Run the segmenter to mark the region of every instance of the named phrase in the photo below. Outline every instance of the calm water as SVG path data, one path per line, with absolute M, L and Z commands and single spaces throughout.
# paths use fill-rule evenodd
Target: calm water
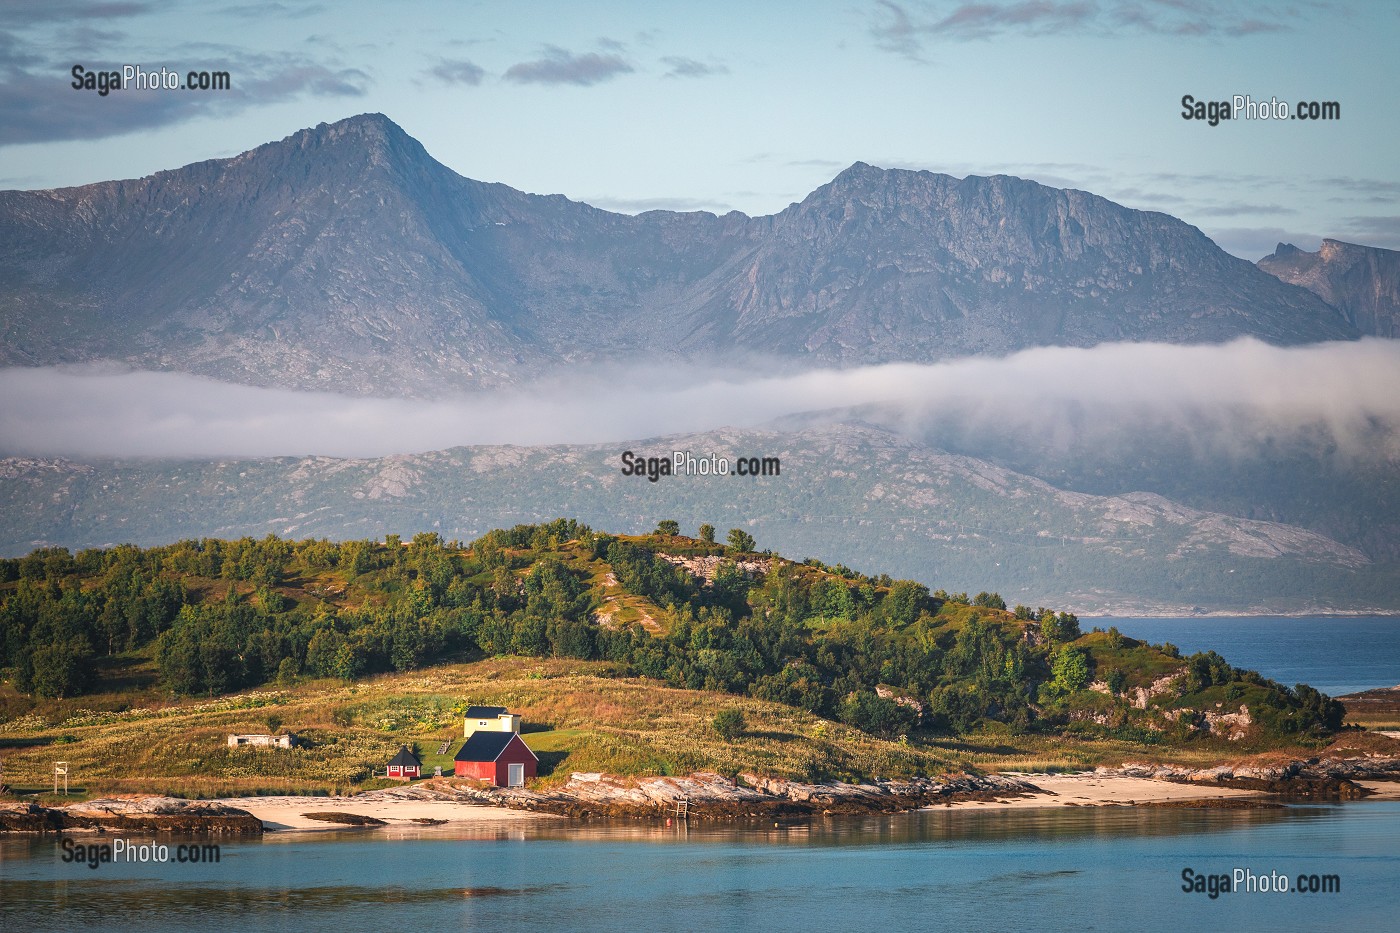
M 225 845 L 219 865 L 105 865 L 96 870 L 63 863 L 53 841 L 0 841 L 0 928 L 7 930 L 236 931 L 540 929 L 607 930 L 1039 930 L 1344 930 L 1397 928 L 1395 879 L 1400 871 L 1400 803 L 1358 803 L 1264 811 L 1095 810 L 934 812 L 746 830 L 511 828 L 467 834 L 436 830 L 289 838 Z M 1215 899 L 1181 891 L 1181 871 L 1188 866 L 1198 871 L 1337 875 L 1342 885 L 1338 894 L 1227 894 Z
M 1251 811 L 1187 811 L 1120 808 L 1042 811 L 942 811 L 735 829 L 546 825 L 270 836 L 260 841 L 225 844 L 218 865 L 106 864 L 95 870 L 62 861 L 54 840 L 0 839 L 0 930 L 225 931 L 277 930 L 314 931 L 525 929 L 807 931 L 857 927 L 885 930 L 1342 930 L 1400 928 L 1400 802 L 1365 802 Z M 1400 683 L 1400 619 L 1268 619 L 1088 620 L 1154 642 L 1171 641 L 1187 652 L 1213 647 L 1235 664 L 1290 684 L 1304 680 L 1332 694 Z M 1184 867 L 1205 874 L 1233 872 L 1337 875 L 1342 889 L 1337 894 L 1187 894 L 1181 888 Z
M 1254 670 L 1287 686 L 1305 682 L 1333 696 L 1366 689 L 1400 685 L 1400 617 L 1325 618 L 1233 617 L 1152 619 L 1094 618 L 1081 620 L 1082 628 L 1115 626 L 1126 635 L 1154 643 L 1172 642 L 1186 654 L 1214 649 L 1236 667 Z

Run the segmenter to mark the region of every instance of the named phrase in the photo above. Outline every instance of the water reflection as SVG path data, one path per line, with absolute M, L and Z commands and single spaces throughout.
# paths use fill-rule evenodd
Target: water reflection
M 1041 928 L 1053 908 L 1057 927 L 1122 929 L 1124 900 L 1134 905 L 1133 926 L 1154 931 L 1272 921 L 1279 928 L 1339 929 L 1382 928 L 1393 914 L 1387 895 L 1397 869 L 1400 803 L 1361 803 L 1259 810 L 1100 808 L 924 811 L 907 814 L 742 824 L 580 823 L 558 820 L 271 835 L 262 840 L 223 843 L 220 863 L 197 865 L 64 865 L 54 839 L 0 839 L 0 929 L 33 931 L 81 928 L 166 933 L 197 927 L 203 933 L 244 933 L 251 929 L 370 931 L 388 927 L 634 929 L 639 928 L 805 930 L 862 924 L 907 929 L 913 916 L 930 928 L 984 929 Z M 1183 866 L 1213 871 L 1244 864 L 1270 870 L 1336 872 L 1345 879 L 1344 899 L 1294 899 L 1260 904 L 1193 899 L 1179 890 Z
M 542 819 L 537 822 L 503 821 L 322 831 L 269 833 L 260 839 L 223 842 L 225 854 L 242 846 L 294 846 L 407 842 L 523 842 L 534 840 L 569 842 L 625 842 L 819 846 L 898 845 L 938 842 L 969 842 L 1014 839 L 1029 841 L 1063 838 L 1129 836 L 1136 838 L 1225 831 L 1303 820 L 1324 819 L 1338 808 L 1333 804 L 1254 809 L 1197 809 L 1118 807 L 1018 809 L 934 809 L 887 815 L 835 815 L 801 820 L 712 822 L 698 820 L 691 822 L 574 821 L 565 819 Z M 56 844 L 56 837 L 0 837 L 0 862 L 49 854 Z M 161 837 L 173 845 L 180 837 Z
M 1029 840 L 1117 835 L 1143 837 L 1221 831 L 1322 817 L 1333 809 L 1326 806 L 1231 810 L 1121 807 L 961 810 L 935 809 L 888 815 L 837 815 L 800 820 L 712 822 L 635 822 L 544 820 L 537 823 L 451 824 L 434 827 L 393 827 L 371 830 L 316 833 L 319 842 L 412 841 L 469 841 L 496 842 L 536 840 L 591 842 L 608 841 L 774 845 L 848 846 L 1014 839 Z M 311 838 L 304 834 L 268 834 L 261 844 L 302 844 Z

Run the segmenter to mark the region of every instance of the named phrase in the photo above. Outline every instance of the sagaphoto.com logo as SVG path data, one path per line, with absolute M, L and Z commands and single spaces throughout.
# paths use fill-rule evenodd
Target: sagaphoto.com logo
M 189 843 L 169 844 L 153 841 L 136 841 L 119 838 L 103 841 L 80 842 L 71 838 L 64 838 L 59 845 L 59 859 L 66 864 L 82 865 L 94 870 L 104 865 L 114 864 L 208 864 L 221 862 L 221 849 L 217 843 Z
M 1227 121 L 1337 121 L 1341 119 L 1341 104 L 1337 101 L 1322 101 L 1310 100 L 1291 102 L 1272 96 L 1267 100 L 1255 98 L 1247 94 L 1234 94 L 1229 99 L 1210 100 L 1187 94 L 1180 101 L 1182 119 L 1189 121 L 1199 121 L 1213 127 Z
M 164 67 L 158 69 L 128 64 L 112 69 L 90 69 L 82 63 L 72 65 L 70 86 L 76 91 L 90 91 L 104 97 L 115 91 L 135 90 L 202 91 L 228 91 L 232 89 L 231 72 L 219 70 L 186 70 Z

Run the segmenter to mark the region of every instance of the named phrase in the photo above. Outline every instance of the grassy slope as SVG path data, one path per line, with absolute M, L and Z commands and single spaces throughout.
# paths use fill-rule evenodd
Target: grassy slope
M 524 714 L 528 742 L 541 756 L 544 785 L 561 782 L 573 771 L 602 771 L 617 774 L 678 774 L 696 770 L 739 771 L 815 779 L 938 774 L 961 770 L 1046 770 L 1150 759 L 1202 766 L 1265 748 L 1200 738 L 1178 748 L 1102 737 L 1018 734 L 993 722 L 987 731 L 945 739 L 915 735 L 909 745 L 880 739 L 793 707 L 720 693 L 672 688 L 646 678 L 624 677 L 605 662 L 500 658 L 369 678 L 352 685 L 325 679 L 212 699 L 172 700 L 158 683 L 149 651 L 104 659 L 98 692 L 65 700 L 33 701 L 0 684 L 0 742 L 5 782 L 18 789 L 51 786 L 53 761 L 68 760 L 75 784 L 89 793 L 143 791 L 208 796 L 254 793 L 319 793 L 379 786 L 371 777 L 403 743 L 417 746 L 428 774 L 439 764 L 447 774 L 461 739 L 461 710 L 473 703 L 507 706 Z M 595 605 L 616 611 L 614 623 L 641 619 L 654 632 L 667 628 L 667 613 L 645 597 L 626 593 L 609 578 L 609 566 L 573 541 L 551 552 L 595 587 Z M 332 571 L 293 575 L 278 590 L 297 605 L 351 607 L 383 602 L 387 595 Z M 1145 686 L 1182 663 L 1146 646 L 1111 649 L 1105 635 L 1090 633 L 1078 641 L 1104 666 L 1126 668 L 1128 687 Z M 310 746 L 293 752 L 226 749 L 227 732 L 269 732 L 269 717 L 309 740 Z M 745 735 L 726 743 L 709 723 L 725 707 L 739 707 L 748 723 Z M 950 636 L 962 628 L 974 609 L 947 602 L 936 617 L 938 629 Z M 653 543 L 666 553 L 718 552 L 685 538 L 660 539 L 643 536 L 624 540 Z M 190 590 L 220 599 L 230 582 L 185 577 Z M 1024 625 L 1008 613 L 978 608 L 982 621 L 1019 631 Z M 514 550 L 519 574 L 541 554 Z M 825 577 L 825 570 L 788 563 L 797 576 Z M 1080 694 L 1089 705 L 1108 702 L 1101 694 Z M 813 619 L 816 626 L 858 624 Z M 435 750 L 446 740 L 453 742 L 442 757 Z M 233 584 L 251 594 L 251 584 Z
M 68 760 L 74 786 L 91 796 L 115 792 L 165 792 L 189 796 L 343 792 L 383 785 L 368 779 L 371 769 L 381 769 L 400 744 L 418 744 L 427 770 L 442 764 L 446 773 L 461 736 L 460 709 L 469 703 L 506 705 L 524 714 L 527 742 L 541 755 L 545 786 L 564 781 L 571 771 L 602 771 L 618 774 L 672 774 L 704 769 L 727 773 L 742 770 L 784 776 L 831 777 L 933 775 L 962 770 L 1047 770 L 1152 758 L 1202 766 L 1243 750 L 1218 742 L 1198 742 L 1178 750 L 1121 741 L 987 732 L 908 746 L 876 738 L 787 706 L 728 695 L 669 688 L 643 678 L 617 678 L 608 664 L 597 662 L 503 658 L 375 678 L 350 685 L 325 680 L 213 699 L 167 702 L 147 695 L 148 704 L 124 711 L 97 711 L 131 694 L 94 695 L 51 705 L 0 726 L 0 747 L 7 783 L 21 790 L 50 786 L 53 761 Z M 226 748 L 227 732 L 267 732 L 269 715 L 313 744 L 293 752 Z M 732 743 L 724 741 L 708 723 L 726 706 L 743 710 L 747 731 Z M 453 741 L 446 756 L 434 755 L 441 741 Z

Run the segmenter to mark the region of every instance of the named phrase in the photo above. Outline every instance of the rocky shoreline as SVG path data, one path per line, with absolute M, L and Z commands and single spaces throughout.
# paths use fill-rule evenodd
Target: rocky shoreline
M 139 796 L 118 798 L 102 798 L 61 807 L 45 807 L 34 803 L 0 804 L 0 832 L 59 833 L 72 831 L 106 833 L 150 834 L 203 834 L 257 836 L 263 833 L 263 822 L 245 810 L 227 806 L 215 801 L 195 801 L 159 796 Z
M 454 778 L 436 779 L 339 798 L 305 798 L 305 809 L 316 809 L 332 799 L 339 807 L 441 804 L 493 808 L 578 819 L 738 821 L 760 819 L 799 819 L 818 815 L 895 813 L 937 806 L 998 805 L 1052 805 L 1058 793 L 1038 785 L 1036 775 L 959 774 L 941 778 L 812 783 L 742 773 L 731 778 L 707 771 L 680 777 L 622 778 L 603 774 L 574 772 L 566 783 L 552 789 L 497 788 Z M 1372 793 L 1359 780 L 1400 781 L 1400 757 L 1324 757 L 1267 764 L 1225 765 L 1203 769 L 1130 762 L 1116 768 L 1099 768 L 1083 777 L 1094 779 L 1128 779 L 1248 792 L 1249 800 L 1204 792 L 1201 796 L 1153 802 L 1141 795 L 1127 805 L 1250 807 L 1304 800 L 1329 801 L 1358 800 Z M 264 821 L 246 809 L 216 801 L 192 801 L 156 796 L 98 799 L 57 808 L 28 803 L 0 804 L 0 832 L 94 832 L 101 833 L 261 835 Z M 385 820 L 365 818 L 365 825 L 384 825 Z M 436 824 L 442 819 L 419 819 L 412 822 Z M 1040 783 L 1051 784 L 1058 776 L 1045 776 Z
M 546 791 L 494 788 L 448 779 L 372 792 L 355 799 L 441 800 L 467 802 L 581 819 L 602 818 L 656 819 L 677 816 L 678 805 L 689 819 L 724 820 L 859 813 L 893 813 L 970 799 L 994 800 L 1035 794 L 1038 788 L 1022 778 L 1000 775 L 959 775 L 943 779 L 874 780 L 860 783 L 837 782 L 814 784 L 742 773 L 735 779 L 704 771 L 681 777 L 621 778 L 603 774 L 575 772 L 563 786 Z
M 920 778 L 813 784 L 741 773 L 734 779 L 703 772 L 684 777 L 619 778 L 601 774 L 575 772 L 564 785 L 551 791 L 487 788 L 450 780 L 373 792 L 382 798 L 455 799 L 584 819 L 595 817 L 652 818 L 674 815 L 680 803 L 692 819 L 738 819 L 777 816 L 795 817 L 842 813 L 889 813 L 975 801 L 990 802 L 1047 795 L 1032 775 L 957 775 L 941 779 Z M 1358 780 L 1400 781 L 1400 757 L 1371 756 L 1323 757 L 1264 765 L 1224 765 L 1206 769 L 1135 763 L 1094 770 L 1095 776 L 1144 778 L 1195 786 L 1253 791 L 1277 801 L 1318 800 L 1358 800 L 1370 794 Z
M 1321 757 L 1304 760 L 1298 759 L 1271 765 L 1218 766 L 1206 769 L 1195 769 L 1176 766 L 1128 763 L 1119 768 L 1098 768 L 1097 774 L 1150 778 L 1186 784 L 1254 790 L 1282 800 L 1357 800 L 1370 793 L 1356 782 L 1363 780 L 1400 781 L 1400 758 L 1371 756 L 1346 758 Z

